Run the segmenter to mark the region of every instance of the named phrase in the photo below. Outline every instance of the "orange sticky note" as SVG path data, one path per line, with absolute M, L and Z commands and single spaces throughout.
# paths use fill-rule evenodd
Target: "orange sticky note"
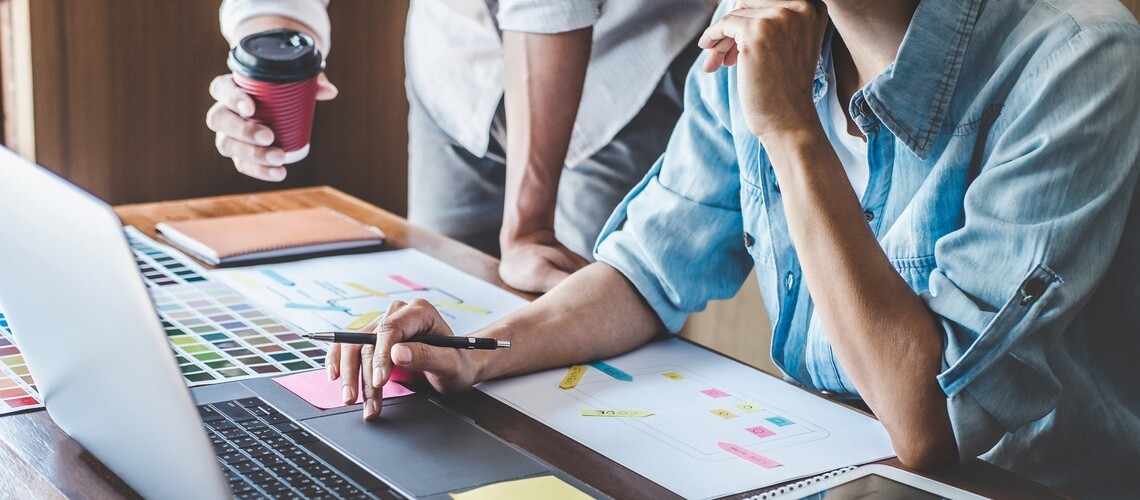
M 326 370 L 318 369 L 291 375 L 274 378 L 273 380 L 314 406 L 323 409 L 330 409 L 345 406 L 342 397 L 341 380 L 327 381 Z M 390 378 L 389 382 L 383 386 L 383 398 L 399 397 L 415 393 Z M 359 380 L 357 386 L 357 403 L 361 403 L 364 399 Z

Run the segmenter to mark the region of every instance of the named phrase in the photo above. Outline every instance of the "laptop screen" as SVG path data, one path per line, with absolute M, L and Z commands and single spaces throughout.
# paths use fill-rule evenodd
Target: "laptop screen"
M 228 497 L 230 492 L 217 466 L 192 400 L 173 357 L 116 215 L 107 204 L 8 150 L 0 148 L 0 170 L 5 174 L 0 186 L 0 226 L 7 234 L 0 248 L 0 304 L 55 422 L 143 496 L 167 498 L 191 497 Z

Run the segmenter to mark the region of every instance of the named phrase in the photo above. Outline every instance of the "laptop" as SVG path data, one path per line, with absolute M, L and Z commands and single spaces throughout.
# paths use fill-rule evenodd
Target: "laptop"
M 359 405 L 321 411 L 266 377 L 187 388 L 119 221 L 110 206 L 44 169 L 0 147 L 0 226 L 6 235 L 0 245 L 0 310 L 6 316 L 54 421 L 140 494 L 149 498 L 303 497 L 448 498 L 448 493 L 514 479 L 552 474 L 592 496 L 603 496 L 596 490 L 490 433 L 423 393 L 384 401 L 380 420 L 364 422 Z

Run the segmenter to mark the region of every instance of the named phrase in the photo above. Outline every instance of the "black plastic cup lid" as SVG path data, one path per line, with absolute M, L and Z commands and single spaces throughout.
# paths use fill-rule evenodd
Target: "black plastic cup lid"
M 323 68 L 322 57 L 312 38 L 306 34 L 294 30 L 278 29 L 252 34 L 244 37 L 230 52 L 227 64 L 231 71 L 253 79 L 277 83 L 286 83 L 306 80 L 319 74 Z

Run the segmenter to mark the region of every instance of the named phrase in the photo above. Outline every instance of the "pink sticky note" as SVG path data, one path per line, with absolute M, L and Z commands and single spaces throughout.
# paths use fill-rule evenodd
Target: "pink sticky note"
M 722 391 L 718 389 L 712 388 L 714 389 L 708 389 L 700 391 L 700 392 L 714 398 L 719 398 L 729 396 L 729 394 Z
M 390 275 L 389 278 L 406 287 L 412 290 L 417 291 L 426 290 L 426 288 L 402 276 L 398 275 Z
M 314 406 L 323 409 L 330 409 L 345 406 L 342 397 L 341 380 L 327 381 L 326 370 L 320 369 L 274 378 L 273 380 Z M 415 393 L 392 379 L 383 388 L 383 395 L 386 398 L 403 396 Z M 362 402 L 364 398 L 358 381 L 357 392 L 358 396 L 356 403 Z
M 774 436 L 775 434 L 774 432 L 762 426 L 757 426 L 745 429 L 758 437 L 764 438 L 762 437 Z
M 738 445 L 722 442 L 718 442 L 718 447 L 736 456 L 767 469 L 778 467 L 783 465 L 776 461 L 746 449 Z

